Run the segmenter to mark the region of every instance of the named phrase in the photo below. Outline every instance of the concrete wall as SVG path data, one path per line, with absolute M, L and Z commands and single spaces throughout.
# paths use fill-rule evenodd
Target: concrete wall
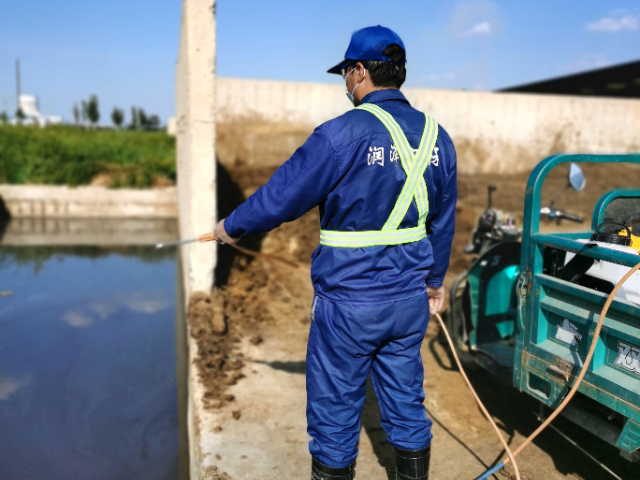
M 215 37 L 214 0 L 183 0 L 180 44 L 176 80 L 177 128 L 177 166 L 180 236 L 184 239 L 213 231 L 216 220 L 215 171 Z M 182 253 L 186 298 L 195 290 L 209 291 L 212 286 L 216 251 L 215 246 L 195 244 L 183 248 Z
M 6 226 L 0 225 L 0 246 L 7 246 L 99 246 L 103 247 L 126 246 L 147 246 L 174 241 L 178 238 L 177 218 L 81 218 L 21 217 L 12 219 Z
M 109 189 L 104 187 L 88 186 L 73 188 L 64 186 L 16 185 L 0 185 L 0 197 L 13 218 L 88 218 L 92 217 L 111 218 L 171 218 L 177 216 L 177 193 L 175 187 L 149 190 Z
M 459 159 L 459 171 L 464 173 L 524 171 L 529 170 L 541 159 L 556 152 L 606 153 L 640 151 L 640 100 L 612 99 L 548 95 L 409 89 L 402 89 L 412 105 L 434 117 L 449 132 L 455 143 Z M 232 121 L 239 118 L 259 118 L 272 122 L 287 122 L 308 125 L 316 125 L 346 112 L 351 107 L 344 94 L 344 85 L 225 78 L 219 78 L 217 95 L 218 121 Z
M 177 166 L 180 236 L 184 239 L 213 231 L 216 222 L 215 113 L 215 0 L 183 0 L 179 55 L 176 75 L 177 135 Z M 190 479 L 204 479 L 207 474 L 205 464 L 213 460 L 211 451 L 207 450 L 206 444 L 211 443 L 212 427 L 207 424 L 202 399 L 204 394 L 193 359 L 197 356 L 197 345 L 188 333 L 188 367 L 187 425 L 189 440 Z M 216 261 L 216 246 L 211 244 L 195 244 L 182 247 L 181 257 L 185 313 L 190 294 L 198 290 L 209 291 L 213 284 L 213 271 Z

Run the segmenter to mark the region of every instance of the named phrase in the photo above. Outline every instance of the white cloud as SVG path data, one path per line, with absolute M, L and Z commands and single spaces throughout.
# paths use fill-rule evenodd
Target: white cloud
M 156 313 L 165 310 L 171 306 L 173 302 L 160 292 L 135 291 L 130 293 L 117 296 L 113 300 L 103 301 L 97 301 L 71 309 L 64 313 L 62 317 L 63 321 L 72 327 L 79 328 L 87 328 L 94 324 L 100 320 L 107 320 L 123 308 L 137 313 L 150 314 Z
M 106 302 L 96 302 L 89 305 L 89 308 L 95 313 L 96 313 L 101 320 L 106 320 L 110 315 L 114 313 L 118 310 L 118 306 L 112 303 Z
M 487 21 L 483 21 L 473 26 L 465 32 L 464 31 L 463 36 L 470 37 L 468 36 L 485 35 L 489 35 L 492 31 L 492 27 L 491 23 Z
M 120 300 L 124 306 L 132 311 L 139 313 L 154 313 L 165 310 L 171 305 L 171 301 L 161 294 L 152 292 L 133 292 Z
M 70 310 L 65 313 L 62 318 L 68 325 L 73 327 L 80 328 L 84 328 L 88 327 L 93 324 L 94 320 L 92 317 L 80 311 L 74 310 Z
M 27 385 L 31 382 L 30 378 L 25 377 L 21 378 L 16 378 L 6 377 L 0 379 L 0 400 L 7 400 L 15 393 L 21 388 Z
M 504 22 L 502 15 L 496 4 L 487 0 L 469 0 L 456 3 L 449 27 L 451 33 L 454 38 L 463 39 L 479 36 L 492 36 L 500 32 Z
M 640 20 L 637 16 L 627 11 L 616 11 L 607 16 L 602 18 L 595 22 L 590 23 L 586 25 L 586 30 L 593 32 L 617 32 L 625 30 L 637 30 L 640 26 Z

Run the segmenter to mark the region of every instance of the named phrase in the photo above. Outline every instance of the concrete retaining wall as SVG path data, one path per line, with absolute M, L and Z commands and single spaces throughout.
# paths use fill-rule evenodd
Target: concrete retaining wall
M 402 89 L 412 105 L 434 117 L 452 135 L 459 158 L 459 171 L 464 173 L 524 171 L 529 170 L 543 158 L 557 152 L 607 153 L 640 151 L 640 100 L 612 99 L 548 95 L 409 89 Z M 232 121 L 241 118 L 259 118 L 272 122 L 288 122 L 314 126 L 346 112 L 350 107 L 342 85 L 227 78 L 219 78 L 217 91 L 218 121 Z
M 178 194 L 180 236 L 184 239 L 213 231 L 216 223 L 215 98 L 215 0 L 183 0 L 179 55 L 176 76 L 176 95 L 177 117 L 176 122 Z M 197 344 L 187 331 L 188 368 L 187 429 L 188 429 L 190 478 L 197 479 L 214 478 L 206 465 L 216 460 L 212 452 L 212 428 L 202 402 L 204 391 L 198 377 L 197 367 L 194 360 L 197 356 Z M 210 291 L 213 285 L 213 270 L 216 264 L 216 247 L 210 244 L 194 244 L 181 248 L 182 285 L 185 313 L 190 294 L 196 291 Z
M 215 161 L 215 0 L 183 0 L 180 45 L 176 78 L 178 199 L 180 234 L 181 238 L 189 238 L 213 231 L 216 222 Z M 213 283 L 213 271 L 216 261 L 216 248 L 186 247 L 182 249 L 182 257 L 186 299 L 195 290 L 209 291 Z
M 0 185 L 0 196 L 12 217 L 17 218 L 90 218 L 94 217 L 109 218 L 175 218 L 177 214 L 177 193 L 175 187 L 150 190 L 108 189 L 104 187 L 88 186 L 73 188 L 64 186 L 16 185 Z
M 98 246 L 103 247 L 126 246 L 147 246 L 174 241 L 178 238 L 177 218 L 78 218 L 22 217 L 13 219 L 5 226 L 0 226 L 0 246 Z

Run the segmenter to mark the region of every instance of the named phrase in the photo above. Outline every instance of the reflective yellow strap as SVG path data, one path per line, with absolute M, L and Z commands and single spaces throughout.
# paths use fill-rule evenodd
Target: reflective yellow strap
M 419 225 L 425 222 L 429 212 L 429 207 L 428 192 L 426 184 L 424 178 L 420 178 L 419 182 L 420 182 L 419 188 L 422 196 L 423 195 L 426 206 L 424 210 L 420 215 L 418 222 Z M 430 159 L 429 162 L 430 164 Z
M 438 133 L 438 124 L 427 115 L 421 141 L 416 154 L 414 155 L 409 143 L 400 127 L 393 117 L 381 108 L 373 104 L 365 104 L 356 108 L 373 113 L 383 124 L 390 134 L 398 152 L 402 166 L 407 178 L 388 220 L 381 231 L 365 231 L 361 232 L 320 230 L 320 244 L 333 247 L 359 248 L 371 246 L 395 245 L 416 242 L 427 237 L 425 221 L 428 214 L 428 194 L 424 174 L 431 160 L 431 155 L 435 145 Z M 417 227 L 398 229 L 414 198 L 418 209 L 419 218 Z
M 371 246 L 394 245 L 416 242 L 423 239 L 427 236 L 426 225 L 392 231 L 365 231 L 361 232 L 345 231 L 333 231 L 321 230 L 320 235 L 320 244 L 333 247 L 344 247 L 359 248 Z
M 419 218 L 426 218 L 428 211 L 428 199 L 426 185 L 424 181 L 424 174 L 430 162 L 431 155 L 437 134 L 437 123 L 428 117 L 426 117 L 425 129 L 418 153 L 414 158 L 412 171 L 405 184 L 387 224 L 387 228 L 392 229 L 396 229 L 404 218 L 414 198 L 418 209 Z
M 426 186 L 424 179 L 424 173 L 430 162 L 433 149 L 437 138 L 438 130 L 437 122 L 426 115 L 425 126 L 419 147 L 415 156 L 402 130 L 393 117 L 381 108 L 373 104 L 365 104 L 358 107 L 373 114 L 380 120 L 391 135 L 403 165 L 407 178 L 404 186 L 389 217 L 382 230 L 384 231 L 397 229 L 405 216 L 414 197 L 417 206 L 420 219 L 426 219 L 428 212 L 428 198 Z

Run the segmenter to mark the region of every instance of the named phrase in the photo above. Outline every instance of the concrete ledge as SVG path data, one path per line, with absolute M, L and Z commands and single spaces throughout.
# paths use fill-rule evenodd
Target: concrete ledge
M 65 218 L 24 217 L 12 219 L 4 229 L 0 228 L 0 246 L 55 246 L 59 245 L 88 246 L 137 246 L 152 245 L 174 241 L 178 238 L 177 220 L 173 218 Z
M 13 218 L 26 217 L 68 218 L 108 217 L 113 218 L 152 217 L 177 218 L 177 195 L 175 187 L 149 190 L 111 189 L 95 186 L 85 186 L 74 188 L 63 186 L 17 185 L 0 185 L 0 195 L 7 209 Z

